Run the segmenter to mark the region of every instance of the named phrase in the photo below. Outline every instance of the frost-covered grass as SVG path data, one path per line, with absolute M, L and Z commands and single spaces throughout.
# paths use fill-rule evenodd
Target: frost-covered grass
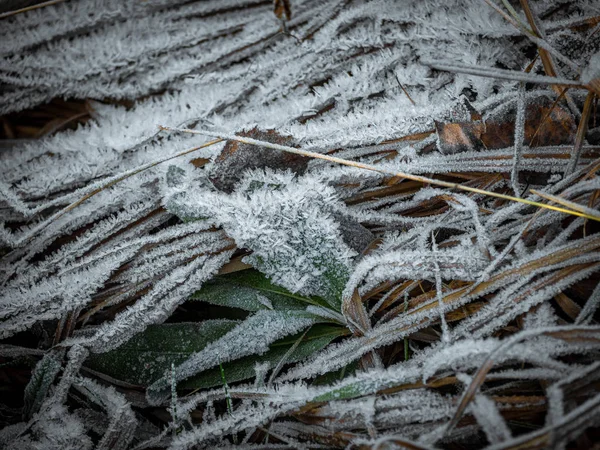
M 14 449 L 270 448 L 588 448 L 597 437 L 600 420 L 599 368 L 600 240 L 600 125 L 596 108 L 600 91 L 600 1 L 561 1 L 301 1 L 69 0 L 0 19 L 0 111 L 6 143 L 0 155 L 0 372 L 3 382 L 0 446 Z

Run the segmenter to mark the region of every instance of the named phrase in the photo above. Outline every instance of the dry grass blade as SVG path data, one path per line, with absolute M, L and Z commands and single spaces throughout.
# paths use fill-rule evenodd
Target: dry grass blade
M 567 175 L 575 171 L 581 152 L 587 130 L 593 104 L 596 96 L 593 92 L 589 92 L 586 97 L 582 113 L 577 130 L 574 148 L 569 165 L 566 172 Z
M 484 362 L 477 371 L 468 387 L 463 395 L 455 413 L 446 428 L 446 433 L 453 429 L 458 423 L 470 402 L 473 400 L 477 392 L 485 380 L 488 373 L 493 367 L 495 363 L 495 359 L 512 346 L 525 339 L 541 336 L 546 336 L 569 342 L 600 343 L 600 331 L 597 327 L 583 326 L 568 326 L 562 328 L 546 329 L 542 328 L 529 331 L 525 331 L 518 334 L 507 340 L 494 351 L 490 353 Z
M 17 14 L 24 13 L 33 10 L 49 6 L 64 2 L 66 0 L 51 0 L 49 1 L 43 2 L 26 7 L 16 10 L 5 12 L 0 14 L 0 19 L 2 19 L 13 16 Z
M 491 7 L 516 28 L 524 33 L 524 35 L 537 45 L 539 49 L 544 49 L 548 54 L 552 54 L 570 67 L 578 74 L 580 70 L 579 66 L 556 50 L 544 39 L 539 37 L 530 29 L 524 26 L 518 21 L 506 13 L 491 0 L 481 0 Z
M 544 115 L 538 126 L 535 131 L 531 138 L 531 143 L 535 142 L 535 140 L 543 126 L 550 117 L 553 111 L 558 104 L 565 96 L 569 88 L 563 88 L 548 110 Z
M 543 428 L 510 441 L 505 444 L 495 447 L 499 450 L 533 450 L 537 449 L 541 450 L 549 448 L 556 448 L 560 442 L 568 438 L 569 434 L 582 428 L 594 424 L 594 420 L 598 414 L 598 408 L 600 405 L 600 395 L 595 395 L 583 404 L 564 416 L 560 422 L 560 426 L 552 424 Z M 588 448 L 597 448 L 595 447 L 585 446 Z
M 356 288 L 351 298 L 343 300 L 342 309 L 343 314 L 346 319 L 348 326 L 356 336 L 364 336 L 371 328 L 371 324 L 360 294 Z M 362 357 L 360 363 L 364 369 L 372 368 L 381 366 L 379 359 L 374 352 L 370 352 Z
M 545 199 L 559 204 L 571 210 L 577 211 L 596 217 L 595 221 L 596 220 L 600 220 L 600 215 L 592 209 L 588 207 L 583 206 L 571 201 L 565 199 L 559 196 L 554 195 L 537 191 L 532 189 L 530 192 L 541 197 Z
M 589 238 L 585 243 L 575 241 L 574 243 L 562 249 L 551 254 L 514 268 L 507 269 L 493 276 L 488 280 L 477 284 L 475 287 L 467 286 L 450 293 L 444 297 L 444 303 L 449 304 L 456 302 L 465 295 L 473 296 L 474 297 L 501 285 L 511 278 L 518 275 L 523 276 L 539 268 L 552 266 L 568 260 L 582 254 L 597 251 L 600 246 L 600 238 Z M 423 304 L 420 308 L 411 309 L 409 313 L 417 312 L 422 309 L 430 309 L 434 307 L 432 303 Z
M 527 0 L 522 0 L 520 2 L 522 8 L 525 13 L 533 34 L 540 38 L 545 38 L 544 34 L 540 28 Z M 549 52 L 543 48 L 538 48 L 538 52 L 547 75 L 556 77 L 557 73 L 556 66 Z M 562 95 L 561 89 L 557 86 L 553 84 L 553 89 L 559 96 Z
M 569 87 L 588 89 L 588 86 L 580 82 L 553 76 L 547 76 L 531 74 L 517 71 L 487 67 L 481 67 L 455 63 L 448 63 L 425 60 L 422 63 L 438 70 L 467 74 L 485 77 L 491 77 L 508 80 L 539 84 L 543 84 L 556 86 Z
M 198 130 L 175 128 L 159 126 L 161 130 L 197 134 L 216 137 L 227 140 L 233 140 L 257 146 L 269 148 L 336 163 L 367 170 L 424 183 L 488 196 L 520 203 L 541 208 L 552 210 L 593 220 L 600 221 L 600 218 L 583 213 L 542 203 L 489 191 L 426 177 L 399 172 L 359 162 L 351 161 L 340 158 L 290 147 L 238 136 L 234 135 L 228 135 L 205 130 Z
M 354 333 L 360 336 L 364 335 L 371 327 L 369 319 L 364 307 L 361 297 L 356 288 L 351 298 L 344 301 L 342 307 L 343 315 L 351 322 Z

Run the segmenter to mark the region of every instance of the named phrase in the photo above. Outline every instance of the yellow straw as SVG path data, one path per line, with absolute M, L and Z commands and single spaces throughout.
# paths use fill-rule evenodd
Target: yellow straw
M 227 140 L 232 140 L 252 145 L 264 147 L 328 161 L 348 166 L 364 169 L 415 181 L 488 196 L 521 203 L 546 209 L 586 218 L 591 220 L 600 221 L 600 216 L 590 215 L 585 212 L 569 209 L 525 199 L 466 186 L 458 184 L 405 173 L 378 167 L 364 163 L 351 161 L 336 157 L 282 145 L 275 144 L 246 137 L 242 137 L 233 135 L 227 135 L 204 130 L 197 130 L 174 128 L 159 126 L 161 130 L 177 132 L 181 132 L 215 137 Z

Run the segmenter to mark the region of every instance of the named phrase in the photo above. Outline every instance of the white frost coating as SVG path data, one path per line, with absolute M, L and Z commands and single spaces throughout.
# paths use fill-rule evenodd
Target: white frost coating
M 501 292 L 495 299 L 496 312 L 492 313 L 491 308 L 486 308 L 463 322 L 455 331 L 457 335 L 477 337 L 482 337 L 490 334 L 504 325 L 519 315 L 529 311 L 532 307 L 541 303 L 552 297 L 578 281 L 587 278 L 598 269 L 592 266 L 564 277 L 554 284 L 547 285 L 549 281 L 553 280 L 559 270 L 564 267 L 568 267 L 580 262 L 600 261 L 600 254 L 589 254 L 579 257 L 575 257 L 563 263 L 551 266 L 547 266 L 533 272 L 551 272 L 532 284 L 527 284 L 523 281 L 516 283 Z M 534 275 L 529 275 L 524 279 L 532 279 Z
M 372 350 L 388 343 L 395 342 L 420 327 L 415 327 L 411 330 L 406 331 L 396 331 L 396 327 L 401 330 L 401 326 L 390 327 L 391 322 L 375 328 L 362 337 L 348 339 L 339 344 L 332 345 L 310 358 L 307 362 L 298 364 L 279 379 L 283 381 L 287 381 L 313 377 L 320 374 L 335 370 L 346 365 Z M 449 346 L 437 345 L 416 354 L 408 363 L 400 364 L 389 369 L 404 371 L 418 370 L 419 379 L 426 380 L 444 368 L 464 371 L 479 367 L 487 355 L 499 347 L 499 343 L 493 339 L 468 340 L 464 339 Z M 553 340 L 543 341 L 536 341 L 515 345 L 512 349 L 504 353 L 498 361 L 518 360 L 531 362 L 545 367 L 563 372 L 568 371 L 569 366 L 552 358 L 566 352 L 566 346 L 558 344 Z M 432 311 L 431 316 L 437 318 L 437 314 Z M 388 373 L 389 381 L 395 378 Z M 382 381 L 382 386 L 387 386 L 387 381 Z
M 521 195 L 521 188 L 519 187 L 518 178 L 521 161 L 522 150 L 525 133 L 526 108 L 525 87 L 523 83 L 520 83 L 517 99 L 514 140 L 514 146 L 513 167 L 511 173 L 511 183 L 515 196 L 520 197 Z
M 8 443 L 7 448 L 30 450 L 45 449 L 60 450 L 90 450 L 94 447 L 91 438 L 86 435 L 83 423 L 76 415 L 69 412 L 66 406 L 59 404 L 52 404 L 49 408 L 45 409 L 35 416 L 32 420 L 25 428 L 26 432 L 22 432 L 13 440 Z
M 600 303 L 600 283 L 594 290 L 590 296 L 576 319 L 575 324 L 588 324 L 592 319 L 593 321 L 593 316 L 597 309 Z
M 65 341 L 64 345 L 73 345 L 77 343 L 87 346 L 94 352 L 104 352 L 112 350 L 125 342 L 134 335 L 144 330 L 149 324 L 163 322 L 178 305 L 182 303 L 194 292 L 199 289 L 202 283 L 213 276 L 216 272 L 231 257 L 232 251 L 225 251 L 215 256 L 199 256 L 189 264 L 176 268 L 163 279 L 157 282 L 153 287 L 151 291 L 126 310 L 118 314 L 113 321 L 104 323 L 94 331 L 93 336 L 79 337 L 74 337 Z
M 267 405 L 261 404 L 254 407 L 245 408 L 243 417 L 239 414 L 224 416 L 215 421 L 203 426 L 197 427 L 191 431 L 182 432 L 175 438 L 169 448 L 169 450 L 180 450 L 192 448 L 214 448 L 211 442 L 220 436 L 229 434 L 232 430 L 236 430 L 252 428 L 263 424 L 286 412 L 294 409 L 298 404 L 290 401 L 287 405 Z
M 2 311 L 0 317 L 5 319 L 0 325 L 0 337 L 6 337 L 28 328 L 39 319 L 53 319 L 58 318 L 64 313 L 86 305 L 89 301 L 91 294 L 98 290 L 115 270 L 126 260 L 131 257 L 136 249 L 132 248 L 125 251 L 116 253 L 113 258 L 100 261 L 64 276 L 59 276 L 48 279 L 43 279 L 31 286 L 26 290 L 21 287 L 5 290 L 0 300 Z
M 597 83 L 600 78 L 600 52 L 596 52 L 593 56 L 590 57 L 588 65 L 584 69 L 581 74 L 580 80 L 584 83 L 589 83 L 595 79 Z
M 63 371 L 62 376 L 54 392 L 52 397 L 48 399 L 47 404 L 63 404 L 67 399 L 68 391 L 73 383 L 84 361 L 87 357 L 89 353 L 84 347 L 77 345 L 72 346 L 67 353 L 68 359 L 67 364 Z
M 478 394 L 470 405 L 470 409 L 479 424 L 485 433 L 490 444 L 495 444 L 506 441 L 512 437 L 511 433 L 498 408 L 495 402 L 486 395 Z
M 331 214 L 345 207 L 338 201 L 334 189 L 310 176 L 297 178 L 290 172 L 279 172 L 255 170 L 247 172 L 234 193 L 229 195 L 215 192 L 189 192 L 185 195 L 176 195 L 166 202 L 172 209 L 185 217 L 212 217 L 233 238 L 238 246 L 253 249 L 253 254 L 247 257 L 246 261 L 268 276 L 274 283 L 282 286 L 293 292 L 324 297 L 334 306 L 339 302 L 341 289 L 349 276 L 351 259 L 357 254 L 342 241 L 338 225 Z
M 344 291 L 344 296 L 350 296 L 357 285 L 364 279 L 368 277 L 370 283 L 375 283 L 389 279 L 423 279 L 430 278 L 435 271 L 436 263 L 439 267 L 439 273 L 442 278 L 461 279 L 467 281 L 476 280 L 486 265 L 487 260 L 477 249 L 465 248 L 442 250 L 435 252 L 428 250 L 407 250 L 400 249 L 377 255 L 370 255 L 362 259 L 355 269 Z
M 392 426 L 402 427 L 402 426 L 420 423 L 427 423 L 451 418 L 454 408 L 451 399 L 425 389 L 416 389 L 397 393 L 386 397 L 376 399 L 372 396 L 344 401 L 333 401 L 319 408 L 318 416 L 324 418 L 327 429 L 331 430 L 364 427 L 366 419 L 375 428 L 386 428 Z
M 444 419 L 448 419 L 452 416 L 454 408 L 451 399 L 425 389 L 418 389 L 413 391 L 400 392 L 386 398 L 380 399 L 376 402 L 377 414 L 377 421 L 382 423 L 402 425 L 404 424 L 423 423 Z
M 329 296 L 332 303 L 340 300 L 340 291 L 365 293 L 386 282 L 407 279 L 436 281 L 438 297 L 403 310 L 401 303 L 386 315 L 363 338 L 346 337 L 280 376 L 278 389 L 264 388 L 259 366 L 257 386 L 234 387 L 255 396 L 237 403 L 234 417 L 220 416 L 210 402 L 223 400 L 222 389 L 201 393 L 178 406 L 178 414 L 188 415 L 198 402 L 207 402 L 205 420 L 196 428 L 159 434 L 142 445 L 189 447 L 228 448 L 227 434 L 256 429 L 322 395 L 354 397 L 322 405 L 331 427 L 366 427 L 380 441 L 356 439 L 352 444 L 384 443 L 395 436 L 430 444 L 440 437 L 454 410 L 456 396 L 443 397 L 424 387 L 372 400 L 377 391 L 463 371 L 472 373 L 505 342 L 490 337 L 518 316 L 524 316 L 527 337 L 558 323 L 550 298 L 596 271 L 599 258 L 596 234 L 580 239 L 585 221 L 547 212 L 535 216 L 533 208 L 434 189 L 385 196 L 383 175 L 312 160 L 303 177 L 254 171 L 231 196 L 215 192 L 206 180 L 206 166 L 188 164 L 195 158 L 215 159 L 222 143 L 168 162 L 186 170 L 185 189 L 166 190 L 167 163 L 137 174 L 99 193 L 54 221 L 52 213 L 120 177 L 207 141 L 202 137 L 158 131 L 157 125 L 210 129 L 232 134 L 255 127 L 288 135 L 301 147 L 412 174 L 480 173 L 487 190 L 506 191 L 528 172 L 550 177 L 547 187 L 533 177 L 531 187 L 560 196 L 591 214 L 599 178 L 577 181 L 594 157 L 595 146 L 584 144 L 577 171 L 562 180 L 572 145 L 530 148 L 521 144 L 524 106 L 543 98 L 556 99 L 546 86 L 519 91 L 516 82 L 432 70 L 421 61 L 448 59 L 472 66 L 521 70 L 530 62 L 513 44 L 519 31 L 480 0 L 329 1 L 293 0 L 289 34 L 283 33 L 269 3 L 256 0 L 122 2 L 118 0 L 81 0 L 64 2 L 4 19 L 0 28 L 0 114 L 48 102 L 51 98 L 133 100 L 131 108 L 88 102 L 88 123 L 0 152 L 0 242 L 13 248 L 0 259 L 0 338 L 27 329 L 41 320 L 64 320 L 70 312 L 81 311 L 74 336 L 62 345 L 73 345 L 65 372 L 55 388 L 55 398 L 35 421 L 0 431 L 0 445 L 9 448 L 92 448 L 84 412 L 73 414 L 61 405 L 85 352 L 113 349 L 150 324 L 159 323 L 231 258 L 235 245 L 253 250 L 250 262 L 293 291 Z M 597 366 L 581 367 L 564 362 L 563 355 L 589 352 L 590 346 L 532 337 L 493 359 L 496 365 L 487 378 L 505 387 L 514 380 L 555 381 L 548 391 L 549 419 L 545 428 L 531 433 L 556 433 L 556 447 L 599 419 L 597 396 L 574 408 L 564 401 L 563 388 L 593 379 Z M 441 316 L 484 297 L 488 303 L 452 328 L 453 345 L 413 349 L 409 360 L 388 368 L 361 372 L 331 386 L 310 389 L 297 380 L 344 367 L 372 350 L 396 344 L 423 328 L 436 327 Z M 518 109 L 515 146 L 445 155 L 435 150 L 436 134 L 415 143 L 398 139 L 433 129 L 435 121 L 458 122 L 471 120 L 462 92 L 478 96 L 472 104 L 488 121 Z M 306 326 L 294 320 L 259 320 L 266 310 L 249 321 L 257 328 L 241 330 L 202 356 L 191 372 L 219 360 L 266 349 L 269 340 Z M 485 385 L 471 407 L 480 425 L 462 426 L 443 437 L 449 441 L 477 438 L 482 427 L 493 446 L 511 446 L 522 437 L 513 438 L 489 399 L 496 392 Z M 368 226 L 384 242 L 354 266 L 356 255 L 340 240 L 340 230 L 330 215 L 339 211 Z M 585 21 L 598 15 L 598 0 L 581 0 L 559 20 L 544 19 L 545 33 L 556 48 Z M 108 429 L 98 448 L 110 448 L 120 433 L 119 445 L 127 446 L 135 420 L 131 407 L 117 398 L 100 402 L 108 413 Z M 310 432 L 329 438 L 330 428 L 275 422 L 269 431 L 289 447 L 300 448 Z M 583 68 L 581 83 L 597 80 L 600 56 L 592 45 L 580 47 L 575 63 Z M 212 217 L 181 225 L 162 207 L 177 199 Z M 452 208 L 440 215 L 415 216 L 413 209 L 428 201 L 444 201 Z M 584 304 L 576 323 L 591 323 L 600 299 L 599 287 Z M 106 308 L 128 302 L 114 320 L 90 327 Z M 309 307 L 309 313 L 342 323 L 344 318 L 328 308 Z M 480 283 L 471 292 L 455 293 L 445 280 Z M 532 1 L 537 16 L 552 16 L 550 2 Z M 320 256 L 336 265 L 337 282 L 327 278 Z M 106 396 L 105 389 L 84 380 L 86 395 Z M 564 260 L 529 269 L 536 261 L 566 254 Z M 512 182 L 487 178 L 499 172 L 510 174 Z M 10 355 L 33 350 L 6 348 L 0 350 Z M 431 251 L 431 235 L 437 236 L 438 252 Z M 569 90 L 578 102 L 585 91 Z

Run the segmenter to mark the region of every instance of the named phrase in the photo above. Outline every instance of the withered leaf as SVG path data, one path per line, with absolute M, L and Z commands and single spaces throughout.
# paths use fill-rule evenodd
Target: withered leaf
M 513 111 L 500 117 L 488 119 L 484 122 L 473 113 L 471 122 L 436 123 L 436 130 L 439 138 L 438 143 L 441 152 L 447 154 L 486 149 L 498 149 L 514 146 L 515 122 L 516 115 Z M 573 144 L 577 128 L 577 123 L 569 111 L 545 97 L 541 97 L 527 104 L 524 139 L 524 144 L 531 147 Z
M 447 154 L 451 154 L 473 150 L 479 150 L 483 147 L 481 137 L 485 130 L 485 125 L 479 121 L 472 122 L 444 123 L 435 121 L 435 126 L 439 139 L 439 148 L 442 153 Z
M 291 9 L 289 0 L 274 0 L 274 13 L 278 19 L 283 20 L 291 20 Z
M 333 216 L 336 222 L 338 223 L 340 232 L 343 240 L 349 247 L 359 253 L 363 252 L 375 238 L 374 234 L 353 218 L 344 215 L 340 213 L 334 213 Z
M 470 122 L 443 122 L 435 121 L 435 126 L 438 137 L 438 145 L 441 152 L 445 154 L 452 154 L 472 150 L 478 150 L 482 148 L 481 137 L 485 130 L 485 126 L 482 121 L 482 116 L 471 104 L 466 98 L 463 98 L 461 104 L 466 111 L 470 114 Z
M 268 168 L 282 170 L 290 169 L 297 174 L 304 174 L 310 158 L 294 154 L 229 140 L 217 158 L 208 178 L 217 189 L 229 193 L 233 192 L 235 184 L 241 179 L 243 172 L 249 169 Z M 242 137 L 246 137 L 271 143 L 296 147 L 294 140 L 289 136 L 283 136 L 272 130 L 260 130 L 255 128 L 246 132 L 238 133 Z
M 524 144 L 531 147 L 574 144 L 577 124 L 571 113 L 559 104 L 556 104 L 547 97 L 540 97 L 534 102 L 528 104 L 526 108 L 526 116 Z M 505 148 L 514 145 L 514 133 L 515 113 L 511 112 L 501 120 L 493 120 L 486 122 L 486 130 L 482 137 L 482 141 L 487 149 Z

